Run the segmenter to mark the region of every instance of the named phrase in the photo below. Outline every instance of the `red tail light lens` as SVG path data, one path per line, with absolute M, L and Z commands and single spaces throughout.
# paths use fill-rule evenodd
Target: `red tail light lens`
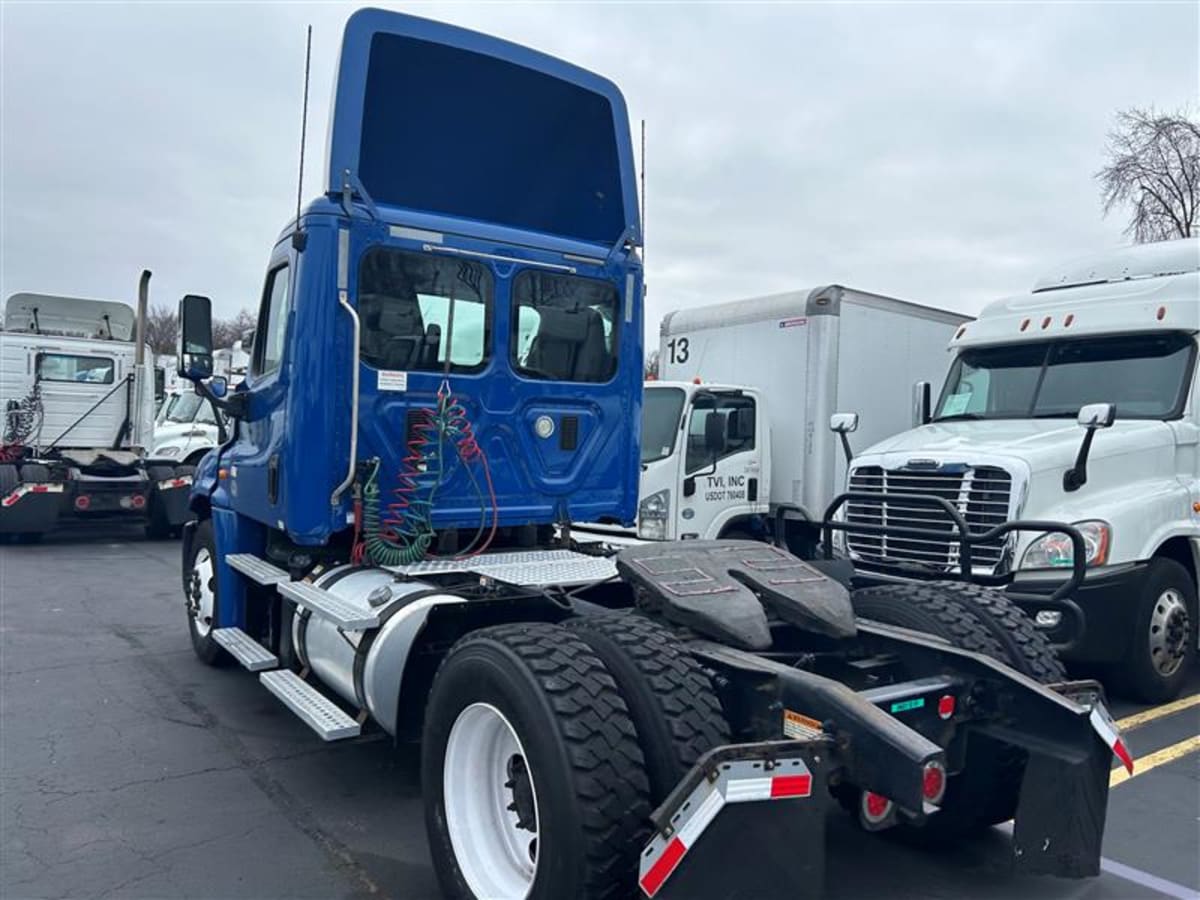
M 941 719 L 946 720 L 952 717 L 956 708 L 956 700 L 954 696 L 948 694 L 939 698 L 937 705 L 937 713 Z
M 90 497 L 86 495 L 78 495 L 74 501 L 74 508 L 80 511 L 86 511 L 90 506 Z
M 929 762 L 925 767 L 923 777 L 923 795 L 925 800 L 933 805 L 940 802 L 944 796 L 946 785 L 946 774 L 944 766 L 939 762 Z

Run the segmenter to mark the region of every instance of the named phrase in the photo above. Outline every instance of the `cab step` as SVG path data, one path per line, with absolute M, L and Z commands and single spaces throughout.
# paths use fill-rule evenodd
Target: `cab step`
M 247 553 L 227 554 L 224 559 L 228 565 L 261 585 L 270 586 L 290 580 L 289 574 L 285 571 L 252 554 Z
M 246 669 L 253 672 L 277 668 L 279 664 L 276 656 L 239 628 L 235 627 L 213 629 L 212 638 L 240 663 Z
M 359 631 L 377 627 L 380 622 L 378 615 L 370 610 L 364 610 L 323 589 L 306 582 L 296 582 L 286 581 L 277 584 L 277 590 L 285 597 L 309 610 L 312 614 L 330 621 L 343 630 Z
M 294 713 L 314 730 L 325 742 L 360 736 L 362 726 L 332 701 L 294 672 L 285 668 L 259 674 L 261 683 Z

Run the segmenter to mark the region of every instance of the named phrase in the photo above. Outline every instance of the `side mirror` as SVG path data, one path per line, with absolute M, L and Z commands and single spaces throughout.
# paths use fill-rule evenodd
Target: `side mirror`
M 213 376 L 208 383 L 208 388 L 214 398 L 218 399 L 222 399 L 228 394 L 228 379 L 224 376 Z
M 1087 461 L 1095 432 L 1099 429 L 1111 427 L 1115 419 L 1115 405 L 1111 403 L 1096 403 L 1082 406 L 1077 417 L 1078 424 L 1086 430 L 1073 467 L 1065 471 L 1063 477 L 1063 489 L 1067 492 L 1074 492 L 1087 483 Z
M 839 435 L 848 468 L 853 458 L 853 454 L 847 435 L 857 430 L 859 422 L 859 417 L 857 413 L 834 413 L 830 419 L 830 430 Z
M 213 351 L 211 299 L 196 295 L 187 295 L 180 301 L 178 317 L 180 328 L 177 352 L 179 376 L 198 382 L 209 377 L 213 374 Z
M 836 413 L 831 416 L 829 426 L 831 431 L 844 435 L 856 431 L 859 423 L 859 417 L 857 413 Z
M 707 455 L 714 460 L 724 451 L 726 441 L 724 416 L 713 410 L 705 419 L 705 447 Z
M 1081 407 L 1077 419 L 1078 425 L 1087 429 L 1107 428 L 1111 426 L 1115 419 L 1115 405 L 1111 403 L 1094 403 Z
M 916 427 L 929 423 L 931 419 L 931 387 L 929 382 L 923 381 L 918 381 L 913 384 L 912 401 L 912 426 Z

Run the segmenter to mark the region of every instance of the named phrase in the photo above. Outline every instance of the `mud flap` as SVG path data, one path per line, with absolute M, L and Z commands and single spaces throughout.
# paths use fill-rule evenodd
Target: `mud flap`
M 816 898 L 822 896 L 825 864 L 825 821 L 829 794 L 826 785 L 827 752 L 824 740 L 773 742 L 717 748 L 705 756 L 653 816 L 658 829 L 640 857 L 639 883 L 644 896 L 660 900 L 769 900 L 775 898 Z
M 16 486 L 10 494 L 0 499 L 0 534 L 24 533 L 37 534 L 45 533 L 53 528 L 63 508 L 64 486 L 60 483 L 45 483 L 31 484 L 27 483 Z
M 1098 875 L 1108 796 L 1112 751 L 1098 736 L 1093 736 L 1091 752 L 1074 760 L 1031 752 L 1021 788 L 1015 822 L 1013 842 L 1014 866 L 1022 872 L 1075 878 Z
M 185 475 L 162 481 L 155 484 L 151 501 L 158 504 L 161 509 L 164 520 L 172 528 L 180 527 L 192 517 L 189 502 L 193 476 Z

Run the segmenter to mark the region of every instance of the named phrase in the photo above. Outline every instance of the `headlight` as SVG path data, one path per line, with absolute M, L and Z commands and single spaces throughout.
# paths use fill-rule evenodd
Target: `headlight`
M 661 490 L 643 499 L 639 504 L 638 523 L 638 536 L 643 539 L 650 540 L 665 540 L 667 536 L 667 522 L 670 511 L 670 494 L 668 490 Z
M 1059 533 L 1050 533 L 1043 535 L 1031 543 L 1024 553 L 1021 564 L 1021 569 L 1046 569 L 1069 568 L 1074 564 L 1073 544 L 1067 535 Z M 1111 528 L 1106 522 L 1096 520 L 1071 523 L 1082 535 L 1086 551 L 1085 563 L 1088 567 L 1103 565 L 1107 560 L 1111 539 Z
M 170 457 L 177 456 L 180 452 L 181 448 L 177 446 L 164 446 L 153 451 L 152 456 Z

